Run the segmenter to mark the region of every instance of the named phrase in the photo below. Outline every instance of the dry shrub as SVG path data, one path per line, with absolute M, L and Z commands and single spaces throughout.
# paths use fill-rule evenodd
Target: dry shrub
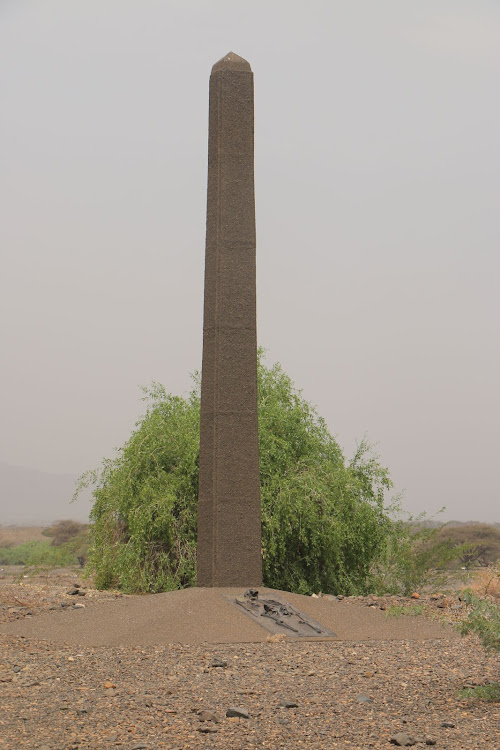
M 89 526 L 90 525 L 69 519 L 67 519 L 58 521 L 52 526 L 43 530 L 44 536 L 52 538 L 51 544 L 56 547 L 61 546 L 87 533 Z
M 481 569 L 476 572 L 474 578 L 468 586 L 476 596 L 481 597 L 490 596 L 498 602 L 500 601 L 500 564 L 497 563 L 497 565 Z

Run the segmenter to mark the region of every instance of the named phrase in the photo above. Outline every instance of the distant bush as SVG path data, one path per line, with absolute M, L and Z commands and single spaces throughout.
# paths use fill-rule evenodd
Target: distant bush
M 61 546 L 77 538 L 85 536 L 89 530 L 89 525 L 76 521 L 70 519 L 57 521 L 54 525 L 43 530 L 42 535 L 52 538 L 51 542 L 52 546 Z
M 393 521 L 391 532 L 386 538 L 382 553 L 373 563 L 370 578 L 370 589 L 377 594 L 389 593 L 404 596 L 408 596 L 425 586 L 441 587 L 446 579 L 445 569 L 448 563 L 457 558 L 458 551 L 450 541 L 442 540 L 439 535 L 440 527 L 428 527 L 420 518 L 407 520 L 401 519 Z
M 462 547 L 458 559 L 462 565 L 477 565 L 486 566 L 494 564 L 500 557 L 500 529 L 491 524 L 481 523 L 468 523 L 457 525 L 446 525 L 438 530 L 437 537 L 440 541 L 450 544 L 457 548 Z
M 89 543 L 89 524 L 85 524 L 77 521 L 67 519 L 58 521 L 54 525 L 43 530 L 42 535 L 52 538 L 51 545 L 62 550 L 75 561 L 78 561 L 80 567 L 84 567 L 87 560 L 87 556 Z

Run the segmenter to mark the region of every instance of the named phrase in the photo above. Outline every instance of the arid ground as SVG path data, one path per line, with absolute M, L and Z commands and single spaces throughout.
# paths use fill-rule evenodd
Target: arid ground
M 3 697 L 0 718 L 0 746 L 7 748 L 37 748 L 43 750 L 124 748 L 131 750 L 162 748 L 347 748 L 392 748 L 396 741 L 451 750 L 493 750 L 500 746 L 500 705 L 458 697 L 460 688 L 499 680 L 498 657 L 487 657 L 475 637 L 461 638 L 448 623 L 466 615 L 463 603 L 455 596 L 424 595 L 418 600 L 386 598 L 287 597 L 296 606 L 336 632 L 336 639 L 303 641 L 273 636 L 249 620 L 217 590 L 198 589 L 147 596 L 123 596 L 116 592 L 97 592 L 77 568 L 30 576 L 21 569 L 3 569 L 0 576 L 0 689 Z

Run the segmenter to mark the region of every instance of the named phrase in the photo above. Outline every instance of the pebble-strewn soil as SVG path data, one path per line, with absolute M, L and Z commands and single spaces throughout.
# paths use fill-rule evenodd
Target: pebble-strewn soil
M 500 706 L 456 697 L 461 687 L 499 680 L 498 657 L 487 657 L 475 639 L 349 642 L 290 642 L 279 640 L 261 643 L 112 648 L 85 648 L 0 634 L 0 747 L 75 750 L 121 747 L 125 749 L 244 748 L 391 748 L 391 737 L 448 750 L 500 749 Z M 7 578 L 0 581 L 1 613 L 4 620 L 36 616 L 39 611 L 77 599 L 89 606 L 101 606 L 115 594 L 88 591 L 85 597 L 69 596 L 68 585 L 77 580 L 73 571 L 46 581 L 24 579 L 21 586 Z M 249 718 L 225 716 L 233 706 Z M 445 608 L 457 614 L 449 601 Z M 429 608 L 441 599 L 428 600 Z M 377 600 L 374 606 L 387 606 Z

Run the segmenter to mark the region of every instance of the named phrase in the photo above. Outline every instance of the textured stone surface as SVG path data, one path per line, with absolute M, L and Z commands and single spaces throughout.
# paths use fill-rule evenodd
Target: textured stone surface
M 198 586 L 260 585 L 262 577 L 259 466 L 258 460 L 256 298 L 253 111 L 253 76 L 249 63 L 230 52 L 213 66 L 210 82 L 206 257 L 201 412 L 199 501 L 198 506 Z

